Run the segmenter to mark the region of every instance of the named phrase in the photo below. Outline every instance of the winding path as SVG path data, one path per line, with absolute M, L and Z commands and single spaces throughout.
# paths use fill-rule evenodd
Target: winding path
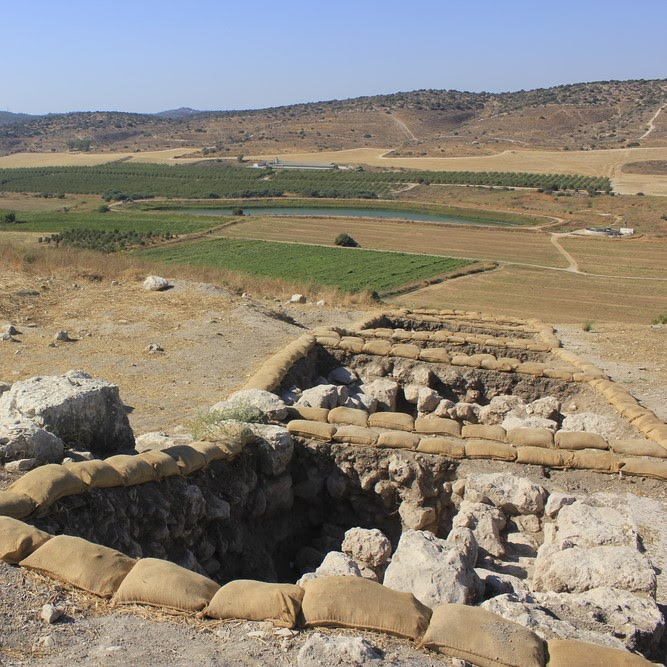
M 564 270 L 574 273 L 588 275 L 581 271 L 576 261 L 570 253 L 565 250 L 559 242 L 559 238 L 573 235 L 566 233 L 554 233 L 556 232 L 550 234 L 550 240 L 557 250 L 567 261 L 568 265 Z
M 655 124 L 654 123 L 657 118 L 661 112 L 667 105 L 667 102 L 659 108 L 649 121 L 648 128 L 644 134 L 638 139 L 643 139 L 649 135 L 655 128 Z

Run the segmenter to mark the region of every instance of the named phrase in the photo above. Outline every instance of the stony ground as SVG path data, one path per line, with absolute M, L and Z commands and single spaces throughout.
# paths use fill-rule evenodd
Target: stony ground
M 77 367 L 119 385 L 125 402 L 133 407 L 130 419 L 137 434 L 152 430 L 172 430 L 239 386 L 267 355 L 309 327 L 324 323 L 346 324 L 362 314 L 352 310 L 246 299 L 211 286 L 177 282 L 171 291 L 147 293 L 136 279 L 115 283 L 63 278 L 29 279 L 0 271 L 0 319 L 12 321 L 22 333 L 16 342 L 0 342 L 0 381 L 12 382 L 39 374 L 55 374 Z M 113 609 L 106 603 L 15 568 L 0 564 L 0 665 L 32 664 L 169 665 L 296 665 L 359 664 L 338 655 L 312 663 L 301 650 L 316 632 L 307 630 L 288 637 L 274 634 L 274 628 L 258 623 L 216 623 L 140 609 Z M 561 326 L 558 330 L 566 346 L 595 361 L 665 419 L 664 337 L 657 338 L 648 327 L 587 332 Z M 572 492 L 609 491 L 637 496 L 631 503 L 637 523 L 653 527 L 644 547 L 657 566 L 667 573 L 667 531 L 654 517 L 667 501 L 665 485 L 653 480 L 625 479 L 581 471 L 551 471 L 546 478 L 541 469 L 525 465 L 520 472 L 547 487 Z M 403 641 L 371 633 L 317 629 L 324 636 L 365 638 L 378 654 L 376 660 L 367 646 L 365 664 L 426 665 L 449 664 Z M 514 470 L 515 466 L 498 462 L 461 462 L 458 475 Z M 64 607 L 66 616 L 51 626 L 39 620 L 39 610 L 47 601 Z M 76 342 L 53 344 L 54 333 L 66 328 Z M 35 290 L 36 295 L 1 299 L 10 290 Z M 666 574 L 660 574 L 658 599 L 665 600 Z M 150 343 L 159 343 L 165 351 L 149 354 L 145 349 Z

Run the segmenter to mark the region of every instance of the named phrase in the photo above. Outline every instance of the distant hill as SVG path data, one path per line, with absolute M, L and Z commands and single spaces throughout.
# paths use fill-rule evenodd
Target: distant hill
M 154 115 L 164 118 L 169 119 L 180 119 L 189 117 L 203 112 L 187 107 L 181 107 L 177 109 L 168 110 L 156 113 Z
M 0 126 L 0 154 L 18 151 L 63 151 L 71 139 L 90 139 L 92 151 L 136 151 L 183 147 L 193 147 L 210 157 L 331 150 L 361 147 L 393 148 L 399 155 L 431 156 L 484 155 L 517 148 L 572 150 L 667 145 L 667 108 L 649 123 L 667 99 L 667 79 L 580 83 L 541 89 L 501 93 L 476 93 L 447 90 L 422 90 L 255 110 L 199 111 L 185 107 L 156 114 L 138 114 L 114 112 L 89 112 L 27 117 L 15 122 L 16 114 L 8 114 L 13 123 Z
M 31 115 L 22 113 L 14 113 L 6 111 L 0 111 L 0 126 L 11 125 L 27 121 L 36 117 Z

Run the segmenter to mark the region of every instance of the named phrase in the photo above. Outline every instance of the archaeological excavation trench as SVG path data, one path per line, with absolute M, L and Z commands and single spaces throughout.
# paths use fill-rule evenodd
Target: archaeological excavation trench
M 289 627 L 337 626 L 379 630 L 414 640 L 438 653 L 483 665 L 578 665 L 595 656 L 611 665 L 647 664 L 664 653 L 665 547 L 652 532 L 645 515 L 662 511 L 659 504 L 624 492 L 624 478 L 659 484 L 667 479 L 667 435 L 665 425 L 595 366 L 562 349 L 551 328 L 535 323 L 458 312 L 406 311 L 377 314 L 348 330 L 325 326 L 297 339 L 266 361 L 239 392 L 212 407 L 202 439 L 151 433 L 137 437 L 135 455 L 94 450 L 103 440 L 91 437 L 88 461 L 40 432 L 54 411 L 42 413 L 40 426 L 27 424 L 0 441 L 5 457 L 18 453 L 39 459 L 37 443 L 44 443 L 41 464 L 0 493 L 0 557 L 122 604 L 146 604 L 222 618 L 269 619 Z M 621 493 L 566 493 L 550 482 L 551 475 L 570 470 L 618 477 Z M 22 417 L 36 414 L 19 382 L 0 397 L 0 411 L 10 408 Z M 84 575 L 99 559 L 121 569 L 104 587 Z M 82 391 L 96 381 L 77 373 L 52 380 L 70 392 Z M 121 429 L 111 397 L 105 405 L 116 416 L 103 427 Z M 73 571 L 67 552 L 83 559 Z M 48 547 L 65 538 L 64 547 Z M 75 459 L 59 463 L 68 452 Z

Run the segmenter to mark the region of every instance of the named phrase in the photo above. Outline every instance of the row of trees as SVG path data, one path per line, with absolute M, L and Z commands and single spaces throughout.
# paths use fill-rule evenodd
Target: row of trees
M 133 230 L 122 231 L 118 230 L 74 229 L 44 237 L 39 237 L 38 242 L 57 246 L 61 245 L 98 251 L 105 253 L 110 253 L 128 249 L 133 247 L 150 245 L 177 237 L 168 232 L 149 231 L 141 232 Z

